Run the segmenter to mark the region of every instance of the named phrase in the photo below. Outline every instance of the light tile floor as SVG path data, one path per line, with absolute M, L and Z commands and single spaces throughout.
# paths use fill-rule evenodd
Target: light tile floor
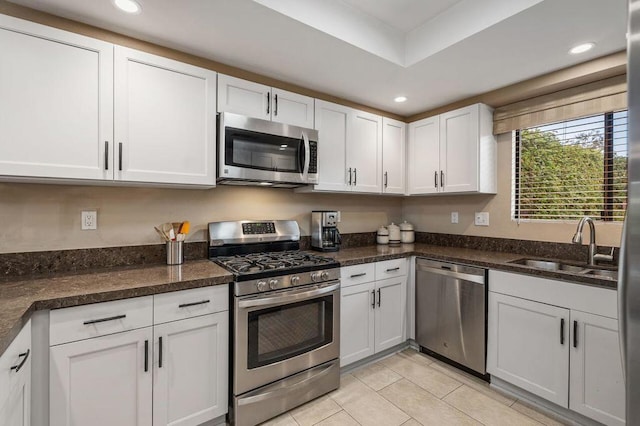
M 396 354 L 343 375 L 339 389 L 267 422 L 262 426 L 335 426 L 368 425 L 385 426 L 454 425 L 504 425 L 514 426 L 543 425 L 552 426 L 564 424 L 530 407 L 525 403 L 491 389 L 485 382 L 412 349 L 407 349 Z

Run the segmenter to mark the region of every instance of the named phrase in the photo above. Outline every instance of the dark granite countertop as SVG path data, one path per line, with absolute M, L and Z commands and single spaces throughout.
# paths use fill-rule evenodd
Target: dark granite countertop
M 0 282 L 0 356 L 4 352 L 34 311 L 67 307 L 155 294 L 214 285 L 225 284 L 233 281 L 233 276 L 227 271 L 216 264 L 207 260 L 198 260 L 175 266 L 166 265 L 113 268 L 93 272 L 41 275 L 29 277 L 5 277 Z
M 0 280 L 0 356 L 4 352 L 33 311 L 67 307 L 155 294 L 180 290 L 229 283 L 234 279 L 231 274 L 216 264 L 207 260 L 194 260 L 178 266 L 155 265 L 151 266 L 133 266 L 105 269 L 79 273 L 42 274 L 31 277 L 5 277 Z M 560 271 L 546 271 L 508 262 L 529 256 L 519 254 L 423 244 L 402 244 L 398 247 L 384 246 L 369 246 L 344 249 L 338 252 L 323 254 L 335 258 L 344 266 L 381 261 L 410 256 L 422 256 L 438 260 L 455 262 L 495 269 L 562 280 L 613 289 L 618 285 L 614 280 Z

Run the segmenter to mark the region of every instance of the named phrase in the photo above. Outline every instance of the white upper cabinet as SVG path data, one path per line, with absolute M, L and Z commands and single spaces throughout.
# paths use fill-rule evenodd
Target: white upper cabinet
M 405 190 L 405 164 L 406 152 L 405 148 L 406 140 L 406 123 L 384 117 L 382 119 L 383 132 L 382 141 L 382 192 L 388 194 L 404 194 Z
M 351 109 L 344 106 L 319 100 L 315 101 L 315 128 L 318 132 L 318 172 L 319 182 L 313 188 L 317 190 L 342 192 L 351 190 L 348 184 L 346 152 L 347 140 L 348 136 L 347 132 Z
M 97 40 L 22 20 L 0 15 L 0 50 L 2 54 L 0 65 L 0 175 L 20 177 L 103 180 L 113 178 L 113 45 Z
M 352 110 L 351 117 L 351 129 L 347 143 L 347 164 L 352 173 L 352 191 L 356 192 L 373 193 L 380 193 L 382 189 L 382 176 L 380 172 L 382 165 L 382 117 L 369 113 L 356 110 Z
M 308 128 L 314 128 L 314 99 L 309 97 L 230 76 L 219 74 L 218 79 L 218 112 L 229 112 L 266 120 L 271 120 L 276 122 Z
M 215 72 L 139 51 L 117 46 L 115 50 L 115 124 L 116 180 L 176 184 L 215 185 L 215 158 L 216 124 L 215 120 L 216 76 Z
M 475 104 L 410 124 L 408 176 L 409 184 L 408 195 L 422 195 L 436 193 L 497 193 L 496 140 L 492 133 L 492 109 L 485 104 Z

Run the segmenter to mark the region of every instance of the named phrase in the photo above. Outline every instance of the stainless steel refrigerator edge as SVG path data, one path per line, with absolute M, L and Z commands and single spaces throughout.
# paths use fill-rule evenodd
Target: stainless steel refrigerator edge
M 621 271 L 618 285 L 619 297 L 619 325 L 626 385 L 626 422 L 631 425 L 640 423 L 640 351 L 640 0 L 629 0 L 628 55 L 628 66 L 627 70 L 628 90 L 628 197 L 626 220 L 622 240 Z

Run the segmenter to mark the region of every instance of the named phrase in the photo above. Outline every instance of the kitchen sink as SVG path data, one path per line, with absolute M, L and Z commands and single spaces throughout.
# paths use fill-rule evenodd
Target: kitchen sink
M 617 280 L 618 276 L 617 270 L 610 267 L 603 267 L 591 266 L 584 264 L 572 264 L 557 260 L 533 259 L 523 258 L 525 259 L 519 259 L 509 262 L 509 263 L 522 265 L 544 270 L 553 271 L 559 271 L 583 275 L 598 276 L 596 277 L 605 278 L 613 280 Z

